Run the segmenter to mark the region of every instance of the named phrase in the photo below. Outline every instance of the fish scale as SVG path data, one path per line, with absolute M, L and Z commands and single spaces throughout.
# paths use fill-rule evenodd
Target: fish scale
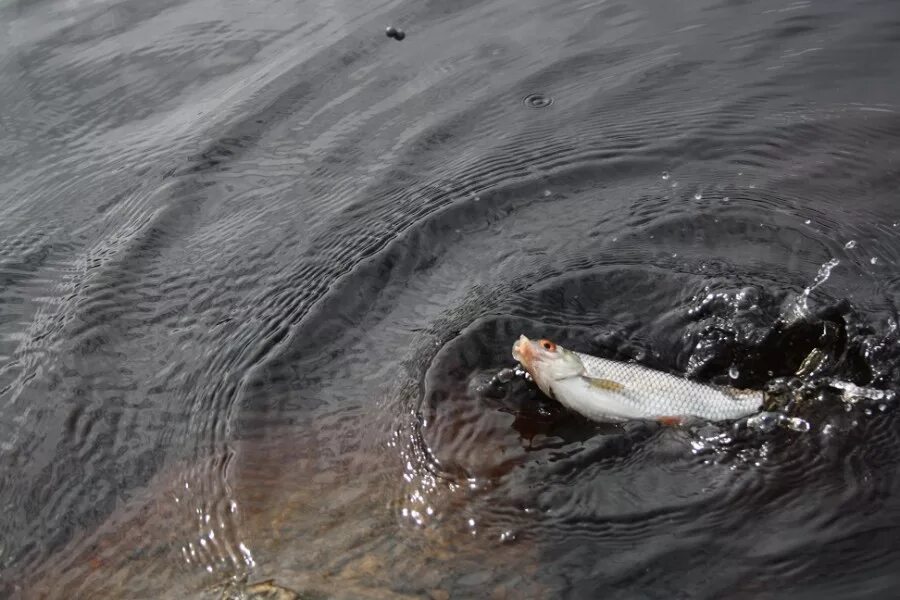
M 715 421 L 739 418 L 758 411 L 764 400 L 764 392 L 704 384 L 635 364 L 608 360 L 576 352 L 572 352 L 583 362 L 586 377 L 597 380 L 609 380 L 609 389 L 590 384 L 587 379 L 579 378 L 554 383 L 554 391 L 561 402 L 589 417 L 621 420 L 632 418 L 657 418 L 694 416 Z

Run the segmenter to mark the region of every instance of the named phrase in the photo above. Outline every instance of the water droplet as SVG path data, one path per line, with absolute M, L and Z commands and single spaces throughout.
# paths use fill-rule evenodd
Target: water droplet
M 737 366 L 736 365 L 732 365 L 729 369 L 728 373 L 730 378 L 735 379 L 739 378 L 739 370 Z
M 852 249 L 856 247 L 857 243 L 855 240 L 850 240 L 843 246 L 847 249 Z
M 729 202 L 730 200 L 731 199 L 727 196 L 725 196 L 722 201 L 725 202 Z
M 544 108 L 550 106 L 554 101 L 552 97 L 537 93 L 535 94 L 531 94 L 525 97 L 523 101 L 526 106 L 530 108 Z
M 871 409 L 870 408 L 866 408 L 865 410 L 864 408 L 864 413 L 866 416 L 870 416 L 873 414 Z
M 804 223 L 807 225 L 810 225 L 811 223 L 811 219 L 806 219 Z
M 873 266 L 874 265 L 878 262 L 878 258 L 876 257 L 872 257 L 870 258 L 870 262 Z
M 800 432 L 808 432 L 810 429 L 810 424 L 805 420 L 797 417 L 793 417 L 785 420 L 785 424 L 789 429 Z
M 833 425 L 831 424 L 826 424 L 822 429 L 822 433 L 826 435 L 827 435 L 831 433 L 833 429 Z
M 701 200 L 702 198 L 702 193 L 698 192 L 696 194 L 695 192 L 694 199 L 697 200 Z
M 402 41 L 405 37 L 405 32 L 396 28 L 392 26 L 386 27 L 386 33 L 387 37 L 392 38 L 398 41 Z
M 661 176 L 663 180 L 667 180 L 670 178 L 670 174 L 668 171 L 664 171 Z
M 883 403 L 882 403 L 878 405 L 878 407 L 879 411 L 884 412 L 887 410 L 887 405 Z

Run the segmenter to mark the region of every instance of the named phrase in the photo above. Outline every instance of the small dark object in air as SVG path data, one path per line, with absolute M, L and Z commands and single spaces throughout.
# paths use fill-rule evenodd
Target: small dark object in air
M 386 33 L 387 37 L 393 38 L 398 41 L 404 40 L 405 36 L 405 32 L 399 30 L 392 26 L 386 27 Z

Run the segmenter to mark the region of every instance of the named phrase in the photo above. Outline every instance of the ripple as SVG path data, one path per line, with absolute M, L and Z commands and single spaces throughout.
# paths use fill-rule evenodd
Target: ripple
M 525 97 L 523 101 L 526 106 L 530 108 L 545 108 L 550 106 L 554 101 L 552 97 L 537 93 L 531 94 Z
M 880 11 L 763 2 L 749 18 L 738 2 L 686 3 L 675 12 L 614 3 L 501 4 L 486 2 L 322 6 L 312 18 L 293 5 L 214 7 L 191 1 L 149 6 L 126 0 L 102 6 L 18 4 L 0 7 L 17 33 L 0 64 L 5 198 L 0 221 L 0 452 L 3 580 L 91 596 L 177 597 L 210 585 L 269 577 L 296 590 L 366 597 L 620 595 L 754 597 L 794 591 L 877 588 L 892 563 L 898 447 L 892 393 L 900 382 L 897 347 L 897 118 L 891 45 L 897 36 Z M 551 336 L 568 346 L 702 380 L 791 390 L 786 427 L 670 429 L 651 423 L 594 424 L 564 410 L 524 379 L 493 380 L 513 365 L 509 346 L 519 333 Z M 399 21 L 417 33 L 405 44 L 384 44 L 382 25 Z M 827 384 L 881 391 L 886 398 L 848 401 Z

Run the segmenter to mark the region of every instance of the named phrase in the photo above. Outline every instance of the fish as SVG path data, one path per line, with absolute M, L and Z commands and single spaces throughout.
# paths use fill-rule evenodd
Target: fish
M 760 412 L 765 401 L 765 392 L 701 383 L 636 364 L 605 359 L 569 350 L 547 339 L 532 340 L 521 334 L 513 346 L 512 355 L 530 375 L 543 393 L 570 409 L 592 420 L 602 422 L 620 422 L 632 420 L 655 420 L 667 425 L 679 425 L 694 418 L 715 422 L 736 420 Z

